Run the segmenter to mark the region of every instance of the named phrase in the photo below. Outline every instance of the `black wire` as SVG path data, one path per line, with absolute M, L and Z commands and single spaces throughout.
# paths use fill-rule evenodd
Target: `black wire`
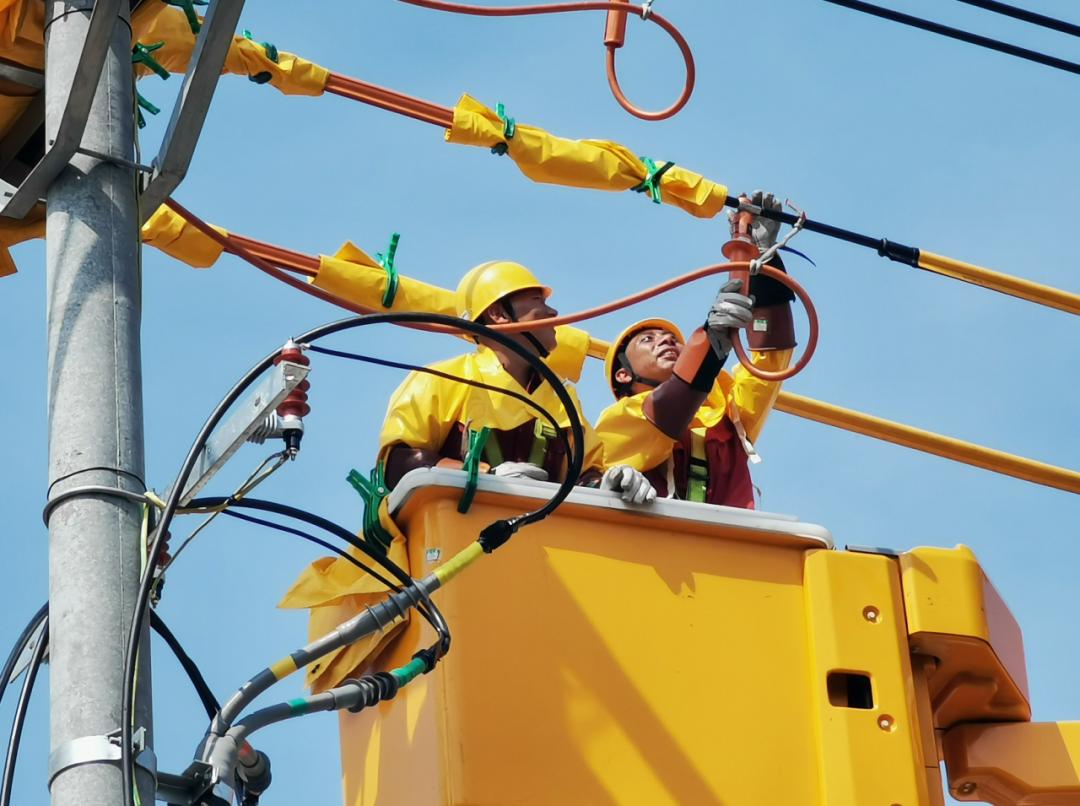
M 310 534 L 294 528 L 264 520 L 227 509 L 222 511 L 224 515 L 274 528 L 300 537 L 316 544 L 347 559 L 366 573 L 374 578 L 390 590 L 396 592 L 402 588 L 397 584 L 387 579 L 370 567 L 364 564 L 351 555 L 329 542 Z
M 392 583 L 384 580 L 376 573 L 347 552 L 334 545 L 315 536 L 297 529 L 260 518 L 229 510 L 224 510 L 222 514 L 238 519 L 280 531 L 300 537 L 324 548 L 336 554 L 377 579 L 393 591 L 401 589 Z M 434 622 L 431 615 L 418 605 L 418 609 L 438 632 L 438 627 Z M 441 633 L 437 642 L 438 647 L 443 644 L 443 636 Z M 445 637 L 448 641 L 449 637 L 448 626 Z M 216 714 L 210 714 L 211 718 Z
M 920 29 L 1041 64 L 1075 74 L 1080 74 L 1080 64 L 1072 62 L 973 33 L 863 2 L 859 0 L 823 0 L 826 2 Z
M 48 642 L 48 618 L 49 606 L 47 601 L 31 619 L 18 637 L 0 674 L 0 700 L 6 691 L 14 667 L 32 636 L 43 626 L 41 640 L 30 660 L 19 701 L 16 710 L 5 758 L 5 764 L 0 784 L 0 806 L 8 806 L 10 798 L 21 735 L 36 675 L 43 659 Z M 151 627 L 161 636 L 172 651 L 192 683 L 209 717 L 213 717 L 220 709 L 219 703 L 196 665 L 157 612 L 152 610 L 150 614 Z
M 4 764 L 2 779 L 0 783 L 0 806 L 10 806 L 10 798 L 20 742 L 31 697 L 38 672 L 48 645 L 48 615 L 42 618 L 45 627 L 31 657 L 15 711 Z
M 150 620 L 151 626 L 165 642 L 169 647 L 188 676 L 207 714 L 211 719 L 220 709 L 220 705 L 195 662 L 186 652 L 156 610 L 150 609 Z
M 550 412 L 527 396 L 513 390 L 502 388 L 479 381 L 469 379 L 429 367 L 394 361 L 350 352 L 310 345 L 310 351 L 385 367 L 412 371 L 427 374 L 511 397 L 519 401 L 536 411 L 548 421 L 559 436 L 568 456 L 571 450 L 569 438 Z
M 364 553 L 379 564 L 402 584 L 395 584 L 354 558 L 355 564 L 394 592 L 401 591 L 401 585 L 412 585 L 415 580 L 399 566 L 387 557 L 373 550 L 364 542 L 340 525 L 307 511 L 276 502 L 250 498 L 243 498 L 231 503 L 233 507 L 256 509 L 290 517 L 311 524 L 337 536 Z M 449 649 L 450 632 L 447 622 L 433 602 L 427 596 L 419 608 L 421 613 L 437 631 Z M 225 499 L 207 498 L 192 500 L 191 505 L 199 508 L 219 506 Z M 291 532 L 302 537 L 309 537 L 298 531 Z M 329 544 L 320 543 L 335 551 Z M 230 514 L 228 508 L 222 513 Z M 288 526 L 281 529 L 288 530 Z
M 1007 16 L 1030 23 L 1075 36 L 1080 36 L 1080 26 L 1030 11 L 993 0 L 957 0 L 960 2 Z
M 573 441 L 568 470 L 555 495 L 538 509 L 503 521 L 503 527 L 511 533 L 520 527 L 543 519 L 562 503 L 569 494 L 580 475 L 584 459 L 584 429 L 574 402 L 558 377 L 539 357 L 525 349 L 510 337 L 482 324 L 440 314 L 413 312 L 390 312 L 349 318 L 317 327 L 295 339 L 297 343 L 310 344 L 321 338 L 353 328 L 385 323 L 434 324 L 449 327 L 494 341 L 526 362 L 554 389 L 569 418 Z M 121 764 L 124 806 L 134 806 L 134 760 L 131 747 L 133 730 L 132 721 L 137 652 L 154 577 L 151 563 L 142 577 L 137 595 L 125 658 L 121 710 Z M 147 556 L 157 557 L 163 537 L 167 532 L 200 452 L 225 413 L 258 377 L 272 366 L 281 351 L 275 350 L 256 363 L 229 391 L 213 410 L 196 437 L 172 486 Z
M 3 698 L 15 667 L 25 647 L 35 632 L 39 629 L 41 622 L 48 618 L 48 603 L 46 602 L 34 615 L 24 628 L 16 640 L 0 673 L 0 701 Z

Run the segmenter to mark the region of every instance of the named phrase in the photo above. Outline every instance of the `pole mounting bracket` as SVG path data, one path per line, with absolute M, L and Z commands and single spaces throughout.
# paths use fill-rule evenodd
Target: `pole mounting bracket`
M 50 753 L 48 765 L 48 784 L 50 789 L 55 778 L 62 772 L 73 767 L 87 764 L 102 763 L 118 766 L 121 761 L 120 728 L 107 734 L 78 737 L 63 743 Z M 133 734 L 133 749 L 136 754 L 135 764 L 151 774 L 156 784 L 157 778 L 157 763 L 155 753 L 146 745 L 146 728 L 140 727 Z

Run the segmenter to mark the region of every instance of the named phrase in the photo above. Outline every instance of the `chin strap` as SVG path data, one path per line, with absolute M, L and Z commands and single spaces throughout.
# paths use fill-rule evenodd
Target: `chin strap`
M 550 351 L 545 347 L 536 336 L 527 331 L 519 332 L 533 347 L 542 358 L 546 358 L 550 355 Z M 515 323 L 519 321 L 515 312 L 508 298 L 504 298 L 500 301 L 502 306 L 510 321 Z
M 618 356 L 618 360 L 620 367 L 631 374 L 631 380 L 629 385 L 636 383 L 642 384 L 653 388 L 657 388 L 661 382 L 653 379 L 645 378 L 637 374 L 630 363 L 624 352 L 620 352 Z

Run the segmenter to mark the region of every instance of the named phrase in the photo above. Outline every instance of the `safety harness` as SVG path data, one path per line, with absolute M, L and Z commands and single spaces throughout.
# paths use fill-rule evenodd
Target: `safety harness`
M 502 464 L 505 460 L 497 435 L 493 435 L 487 426 L 476 431 L 470 428 L 466 429 L 468 447 L 463 462 L 463 469 L 467 475 L 465 489 L 458 505 L 458 511 L 464 513 L 468 511 L 475 496 L 479 473 L 479 464 L 481 457 L 492 467 Z M 545 467 L 552 442 L 558 437 L 558 432 L 553 428 L 535 419 L 534 423 L 532 444 L 526 461 L 539 467 Z

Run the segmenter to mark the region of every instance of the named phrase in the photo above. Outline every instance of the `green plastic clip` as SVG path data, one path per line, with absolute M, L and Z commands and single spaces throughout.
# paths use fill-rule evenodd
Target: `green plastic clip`
M 484 427 L 477 431 L 469 430 L 468 450 L 465 457 L 463 467 L 467 474 L 466 486 L 457 507 L 458 513 L 466 513 L 470 508 L 476 492 L 479 473 L 479 466 L 486 442 L 490 434 L 490 428 Z
M 164 46 L 166 42 L 162 41 L 148 45 L 136 42 L 132 50 L 132 63 L 144 65 L 163 79 L 170 79 L 170 73 L 151 54 Z
M 168 5 L 182 9 L 188 22 L 190 28 L 193 34 L 198 34 L 201 29 L 201 23 L 195 10 L 194 6 L 208 6 L 208 0 L 162 0 Z
M 392 307 L 399 285 L 399 278 L 397 270 L 394 264 L 394 260 L 400 237 L 400 232 L 392 234 L 386 254 L 376 253 L 376 259 L 381 267 L 387 272 L 387 283 L 382 299 L 382 305 L 386 308 Z
M 160 113 L 160 108 L 157 107 L 138 92 L 136 90 L 137 106 L 137 124 L 139 129 L 145 128 L 146 121 L 142 111 L 144 108 L 149 114 L 156 115 Z
M 508 141 L 512 139 L 516 132 L 516 122 L 514 118 L 506 115 L 504 103 L 499 102 L 496 106 L 496 113 L 498 117 L 503 123 L 503 137 Z M 501 156 L 506 154 L 508 150 L 508 142 L 498 143 L 491 147 L 491 153 Z
M 258 42 L 264 49 L 266 57 L 272 62 L 277 64 L 279 59 L 279 54 L 278 50 L 274 44 L 267 42 Z M 251 31 L 245 29 L 242 31 L 243 37 L 249 40 L 254 41 Z
M 385 483 L 383 465 L 380 461 L 372 470 L 368 479 L 353 468 L 348 475 L 347 480 L 360 495 L 364 503 L 363 534 L 366 541 L 381 551 L 385 555 L 393 538 L 380 523 L 379 512 L 382 501 L 390 493 Z
M 658 168 L 653 160 L 647 157 L 641 157 L 642 162 L 646 165 L 647 175 L 642 182 L 629 189 L 634 192 L 648 192 L 653 202 L 660 205 L 662 200 L 660 182 L 663 175 L 675 164 L 671 161 L 666 162 L 662 167 Z

